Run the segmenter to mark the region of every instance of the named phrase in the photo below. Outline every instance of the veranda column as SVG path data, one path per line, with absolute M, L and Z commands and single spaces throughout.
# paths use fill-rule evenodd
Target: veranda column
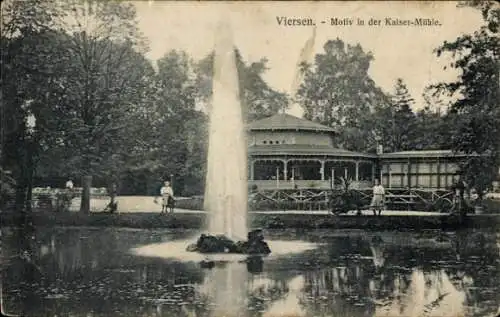
M 334 166 L 332 166 L 331 171 L 331 185 L 332 183 L 331 187 L 332 189 L 335 188 L 335 170 Z
M 439 158 L 437 160 L 437 188 L 440 189 L 441 189 L 441 166 Z
M 355 181 L 358 182 L 359 180 L 359 161 L 356 161 L 355 164 Z
M 372 175 L 371 179 L 373 183 L 375 181 L 376 167 L 374 163 L 372 161 Z M 382 184 L 381 180 L 382 181 L 381 179 L 380 179 L 380 184 Z
M 337 161 L 338 160 L 330 160 L 332 163 L 330 171 L 331 187 L 332 189 L 335 188 L 335 168 Z
M 321 163 L 321 167 L 320 171 L 321 175 L 321 180 L 324 181 L 325 179 L 325 162 L 326 161 L 322 160 L 319 162 Z
M 254 165 L 255 161 L 253 160 L 251 160 L 250 163 L 250 180 L 252 180 L 253 182 L 254 178 Z
M 287 176 L 287 165 L 288 161 L 287 160 L 283 160 L 284 168 L 283 175 L 284 173 L 284 181 L 286 181 L 288 177 Z
M 410 159 L 408 156 L 407 165 L 407 172 L 408 170 L 407 179 L 407 185 L 408 189 L 411 189 L 412 186 L 411 181 L 411 172 L 412 164 Z M 417 179 L 418 182 L 418 172 L 416 177 Z M 416 183 L 415 185 L 417 185 Z
M 276 188 L 279 188 L 279 173 L 280 171 L 279 164 L 276 168 Z
M 379 180 L 380 184 L 384 184 L 382 183 L 383 175 L 383 170 L 384 166 L 382 165 L 381 164 L 380 173 L 380 178 Z M 389 186 L 389 182 L 388 185 L 386 186 Z

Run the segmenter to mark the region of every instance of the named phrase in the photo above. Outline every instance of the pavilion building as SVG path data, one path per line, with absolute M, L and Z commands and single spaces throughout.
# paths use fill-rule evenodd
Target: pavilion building
M 423 150 L 419 151 L 408 151 L 379 154 L 380 179 L 385 187 L 390 188 L 417 188 L 448 189 L 454 182 L 454 178 L 459 168 L 459 163 L 467 156 L 464 154 L 454 153 L 450 150 Z
M 248 125 L 249 183 L 261 189 L 272 188 L 328 188 L 332 186 L 331 180 L 346 177 L 352 180 L 352 187 L 365 187 L 371 185 L 376 174 L 377 156 L 372 154 L 349 151 L 335 147 L 334 142 L 335 130 L 330 127 L 286 114 L 278 114 L 273 116 L 252 122 Z
M 352 188 L 366 189 L 371 187 L 375 178 L 380 179 L 385 188 L 408 188 L 441 189 L 449 188 L 458 169 L 458 165 L 464 155 L 455 154 L 448 150 L 426 151 L 412 151 L 374 154 L 348 151 L 337 147 L 334 142 L 335 130 L 327 126 L 286 114 L 276 114 L 276 115 L 252 122 L 247 126 L 249 177 L 249 186 L 255 185 L 260 189 L 320 188 L 326 189 L 339 184 L 341 177 L 350 179 Z

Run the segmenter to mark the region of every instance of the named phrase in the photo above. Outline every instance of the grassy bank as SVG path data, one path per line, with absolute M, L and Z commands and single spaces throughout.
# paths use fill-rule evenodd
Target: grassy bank
M 496 227 L 500 226 L 500 215 L 472 215 L 466 218 L 465 223 L 460 223 L 457 218 L 448 216 L 384 216 L 380 217 L 370 216 L 336 216 L 320 214 L 250 214 L 250 227 L 255 227 L 272 229 L 293 228 L 311 229 L 320 228 L 343 229 L 394 230 L 457 228 L 462 226 L 479 228 Z M 146 229 L 157 228 L 203 228 L 206 215 L 201 213 L 183 213 L 164 215 L 156 213 L 135 213 L 117 214 L 95 213 L 88 214 L 72 213 L 58 213 L 44 212 L 31 215 L 29 221 L 36 226 L 77 226 L 142 228 Z M 0 218 L 2 226 L 15 226 L 24 222 L 19 215 L 11 213 L 1 213 Z
M 204 214 L 179 214 L 167 215 L 156 213 L 125 213 L 121 214 L 95 213 L 85 214 L 72 212 L 66 213 L 44 212 L 38 212 L 29 216 L 29 222 L 36 226 L 79 226 L 102 227 L 118 227 L 141 228 L 147 229 L 152 228 L 198 228 L 203 226 Z M 16 225 L 24 222 L 20 216 L 10 213 L 5 213 L 0 215 L 2 226 Z

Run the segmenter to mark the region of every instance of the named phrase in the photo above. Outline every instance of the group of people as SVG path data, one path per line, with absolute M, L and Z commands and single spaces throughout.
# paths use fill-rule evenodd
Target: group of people
M 161 198 L 161 204 L 162 206 L 161 213 L 173 213 L 174 209 L 175 203 L 174 193 L 171 185 L 169 181 L 165 181 L 162 186 L 160 190 L 159 194 Z M 104 211 L 113 213 L 113 212 L 117 211 L 117 204 L 116 200 L 117 191 L 117 187 L 114 182 L 108 190 L 108 193 L 110 197 L 110 202 L 106 207 Z M 65 183 L 66 191 L 72 192 L 74 188 L 74 184 L 71 178 Z M 155 199 L 155 204 L 157 201 L 157 196 Z
M 381 185 L 379 180 L 375 179 L 374 185 L 372 189 L 373 196 L 370 205 L 370 207 L 374 215 L 381 215 L 382 211 L 385 207 L 385 188 Z M 162 205 L 161 213 L 174 213 L 175 202 L 174 193 L 171 185 L 169 181 L 165 181 L 159 192 L 161 199 L 161 207 Z M 454 203 L 456 208 L 459 210 L 463 209 L 462 205 L 464 204 L 464 195 L 466 188 L 466 184 L 460 179 L 455 181 L 454 185 L 452 186 L 455 196 Z M 114 183 L 110 194 L 111 200 L 110 204 L 116 211 L 115 195 L 116 197 L 116 187 Z M 65 186 L 67 190 L 72 191 L 73 189 L 73 183 L 71 179 L 69 179 Z M 474 195 L 478 195 L 471 192 L 471 199 Z M 155 199 L 155 203 L 157 203 L 157 196 Z
M 378 179 L 375 179 L 374 185 L 372 189 L 372 199 L 370 205 L 371 211 L 372 209 L 374 215 L 381 215 L 382 211 L 385 207 L 385 200 L 386 196 L 385 189 Z M 169 182 L 165 181 L 163 186 L 160 190 L 160 195 L 162 198 L 162 213 L 166 213 L 173 212 L 175 202 L 173 190 Z M 452 187 L 455 193 L 455 206 L 453 206 L 459 210 L 463 209 L 461 206 L 464 200 L 464 194 L 466 187 L 465 183 L 459 178 Z M 472 190 L 471 194 L 471 198 L 476 198 L 477 194 L 476 195 Z

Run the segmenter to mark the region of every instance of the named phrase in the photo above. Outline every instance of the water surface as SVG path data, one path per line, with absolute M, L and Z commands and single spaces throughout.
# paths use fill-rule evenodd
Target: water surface
M 164 242 L 186 240 L 198 233 L 193 231 L 74 228 L 40 229 L 30 232 L 25 232 L 3 229 L 2 274 L 4 308 L 6 312 L 34 316 L 212 316 L 451 316 L 496 316 L 500 301 L 500 233 L 469 230 L 457 232 L 424 231 L 420 232 L 378 232 L 321 230 L 311 231 L 291 230 L 266 232 L 267 238 L 274 241 L 291 241 L 298 240 L 317 245 L 297 253 L 291 253 L 280 250 L 265 259 L 255 258 L 249 260 L 224 258 L 208 266 L 200 265 L 200 258 L 177 259 L 160 250 L 157 254 L 139 254 L 133 251 L 156 245 L 169 246 Z

